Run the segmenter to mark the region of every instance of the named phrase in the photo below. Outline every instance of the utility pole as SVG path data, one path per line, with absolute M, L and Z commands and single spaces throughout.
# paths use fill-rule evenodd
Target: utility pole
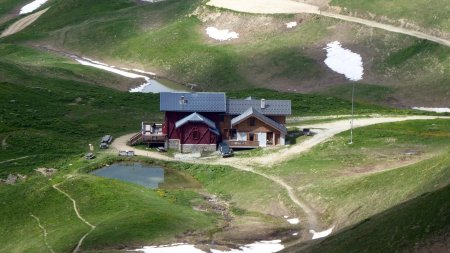
M 351 125 L 350 136 L 350 140 L 349 144 L 353 144 L 353 134 L 354 118 L 354 96 L 355 86 L 355 82 L 353 82 L 352 87 L 352 101 L 351 118 Z

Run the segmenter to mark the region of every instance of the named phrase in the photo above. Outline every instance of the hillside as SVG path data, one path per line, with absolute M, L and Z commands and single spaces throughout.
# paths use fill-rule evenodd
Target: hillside
M 450 21 L 447 16 L 450 12 L 450 1 L 446 0 L 440 1 L 430 1 L 422 0 L 412 1 L 402 0 L 393 2 L 388 0 L 370 1 L 338 0 L 331 0 L 329 4 L 333 7 L 340 7 L 339 12 L 367 18 L 412 28 L 416 30 L 421 30 L 436 34 L 440 36 L 449 38 L 450 30 Z
M 0 41 L 0 252 L 126 252 L 148 246 L 167 245 L 188 247 L 198 252 L 243 252 L 274 253 L 286 246 L 285 252 L 438 252 L 449 247 L 450 221 L 450 115 L 408 109 L 413 106 L 450 107 L 450 48 L 427 40 L 321 15 L 321 10 L 415 30 L 448 39 L 448 1 L 387 1 L 317 0 L 295 1 L 314 5 L 320 13 L 274 14 L 250 14 L 209 6 L 207 0 L 168 0 L 160 1 L 122 0 L 49 0 L 33 12 L 20 14 L 21 8 L 32 0 L 0 0 L 0 32 L 9 31 Z M 140 129 L 142 121 L 163 122 L 159 94 L 130 92 L 150 77 L 197 91 L 225 91 L 228 98 L 258 98 L 291 100 L 292 114 L 287 120 L 287 146 L 234 151 L 234 157 L 224 158 L 214 152 L 183 154 L 174 149 L 163 151 L 145 145 L 129 146 L 126 142 Z M 117 177 L 105 178 L 90 173 L 95 170 L 111 168 L 118 164 L 128 166 L 138 164 L 149 169 L 161 169 L 164 182 L 153 189 Z M 99 149 L 99 141 L 106 133 L 115 137 L 108 149 Z M 350 126 L 352 86 L 356 83 L 355 119 Z M 133 77 L 104 70 L 112 67 L 143 76 Z M 24 23 L 37 19 L 20 31 L 10 25 Z M 119 151 L 136 152 L 134 157 L 118 156 Z M 96 159 L 85 159 L 91 145 Z M 139 180 L 154 179 L 153 175 L 140 175 Z M 339 61 L 350 56 L 353 65 Z M 352 145 L 348 141 L 352 126 Z M 312 135 L 301 134 L 308 128 Z
M 358 252 L 446 252 L 450 246 L 449 236 L 450 234 L 449 208 L 450 186 L 432 192 L 426 193 L 416 198 L 401 204 L 365 220 L 360 223 L 346 229 L 326 239 L 313 243 L 293 246 L 281 252 L 329 252 L 338 253 L 343 252 L 347 253 Z
M 81 0 L 66 1 L 51 1 L 52 8 L 34 24 L 23 32 L 4 39 L 8 42 L 43 45 L 97 59 L 112 65 L 145 69 L 181 82 L 199 84 L 199 90 L 234 90 L 246 87 L 261 87 L 286 91 L 333 94 L 348 99 L 349 81 L 342 75 L 335 73 L 324 64 L 327 43 L 337 40 L 345 47 L 361 55 L 364 66 L 364 77 L 359 83 L 360 100 L 398 106 L 419 106 L 448 107 L 450 56 L 450 49 L 437 44 L 356 24 L 308 14 L 288 15 L 255 15 L 238 13 L 202 6 L 202 1 L 179 1 L 171 0 L 149 4 L 123 0 L 90 2 Z M 223 42 L 212 39 L 204 32 L 207 27 L 230 30 L 239 34 L 239 38 Z M 297 21 L 298 25 L 290 29 L 286 28 L 286 22 Z

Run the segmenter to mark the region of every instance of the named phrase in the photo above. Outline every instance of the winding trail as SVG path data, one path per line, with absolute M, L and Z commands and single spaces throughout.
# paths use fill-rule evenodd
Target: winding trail
M 16 33 L 24 29 L 30 25 L 34 22 L 43 14 L 47 11 L 50 7 L 47 8 L 42 10 L 35 13 L 29 15 L 17 21 L 11 25 L 1 33 L 0 38 L 8 36 Z
M 211 6 L 228 9 L 241 12 L 260 14 L 288 14 L 305 13 L 314 14 L 337 19 L 360 24 L 375 28 L 377 28 L 392 32 L 403 34 L 431 41 L 450 47 L 450 40 L 414 30 L 404 28 L 365 19 L 344 15 L 334 13 L 320 10 L 318 6 L 294 1 L 292 0 L 244 0 L 246 1 L 238 0 L 211 0 L 206 4 Z
M 77 216 L 80 220 L 91 228 L 79 241 L 77 244 L 77 245 L 73 251 L 73 253 L 78 252 L 84 240 L 96 227 L 83 218 L 80 214 L 78 210 L 76 201 L 67 193 L 62 190 L 59 188 L 58 187 L 59 184 L 52 185 L 52 187 L 58 191 L 63 194 L 72 201 L 73 205 L 73 208 Z
M 0 164 L 11 162 L 19 160 L 21 160 L 29 158 L 31 156 L 25 156 L 17 158 L 16 158 L 3 161 L 0 161 Z
M 276 151 L 272 154 L 261 157 L 241 158 L 233 157 L 225 159 L 209 159 L 179 160 L 163 155 L 159 153 L 136 149 L 127 145 L 127 142 L 134 134 L 125 135 L 115 139 L 111 145 L 112 150 L 118 151 L 123 150 L 132 150 L 138 155 L 166 161 L 180 161 L 197 164 L 226 165 L 233 167 L 242 171 L 250 172 L 266 178 L 274 182 L 286 190 L 291 201 L 304 211 L 307 217 L 309 229 L 316 230 L 320 228 L 318 212 L 305 202 L 298 198 L 296 194 L 295 189 L 280 178 L 276 176 L 267 174 L 254 169 L 259 166 L 270 167 L 291 159 L 298 155 L 306 152 L 317 145 L 326 141 L 335 135 L 350 129 L 350 120 L 339 120 L 334 122 L 314 124 L 315 125 L 300 125 L 299 128 L 309 128 L 314 130 L 316 134 L 305 141 Z M 403 121 L 410 120 L 429 120 L 441 118 L 446 119 L 450 119 L 450 117 L 430 116 L 402 116 L 398 117 L 379 117 L 354 119 L 354 128 L 362 127 L 377 124 Z
M 44 242 L 46 246 L 49 251 L 49 252 L 54 253 L 55 253 L 53 249 L 52 249 L 47 240 L 47 235 L 48 235 L 47 231 L 44 226 L 40 223 L 40 219 L 36 216 L 31 213 L 30 212 L 30 216 L 34 218 L 37 221 L 38 225 L 42 231 L 43 232 Z

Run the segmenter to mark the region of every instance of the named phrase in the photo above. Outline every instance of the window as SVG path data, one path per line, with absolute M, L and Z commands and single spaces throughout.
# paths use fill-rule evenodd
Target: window
M 200 138 L 200 133 L 197 128 L 194 128 L 192 134 L 194 140 L 199 140 Z
M 249 124 L 250 122 L 250 126 L 255 126 L 256 125 L 256 121 L 255 118 L 251 118 Z
M 249 133 L 249 141 L 255 141 L 255 137 L 254 133 Z
M 229 132 L 230 130 L 229 135 L 229 139 L 232 140 L 236 140 L 237 138 L 237 130 L 235 129 L 230 129 Z

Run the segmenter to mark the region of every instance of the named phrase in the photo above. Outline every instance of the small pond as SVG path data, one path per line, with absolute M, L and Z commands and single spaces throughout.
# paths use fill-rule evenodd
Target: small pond
M 90 174 L 102 177 L 115 179 L 140 185 L 151 189 L 162 188 L 195 188 L 200 187 L 200 184 L 192 177 L 171 169 L 167 169 L 156 165 L 148 165 L 140 163 L 116 163 L 90 172 Z

